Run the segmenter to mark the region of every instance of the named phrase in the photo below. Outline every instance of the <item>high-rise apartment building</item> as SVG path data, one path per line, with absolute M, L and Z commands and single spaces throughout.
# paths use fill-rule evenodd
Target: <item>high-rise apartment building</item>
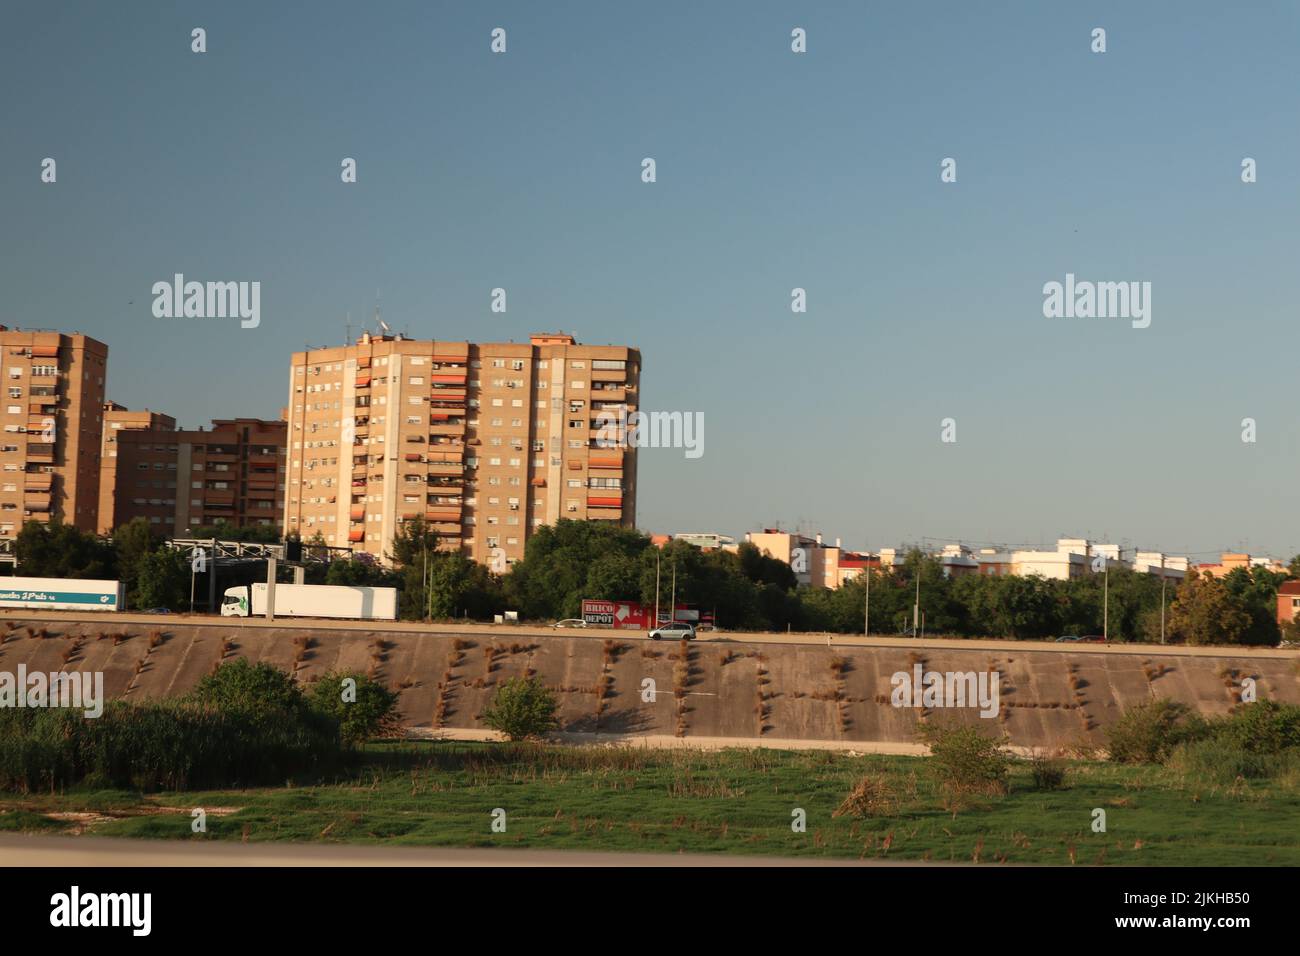
M 104 454 L 101 485 L 99 527 L 104 534 L 139 516 L 146 518 L 160 535 L 183 537 L 193 529 L 223 522 L 237 527 L 278 526 L 284 510 L 286 422 L 246 418 L 214 420 L 211 429 L 177 430 L 172 417 L 152 412 L 131 412 L 117 405 L 105 411 Z
M 79 333 L 68 335 L 56 332 L 12 330 L 0 325 L 0 377 L 6 389 L 0 455 L 0 538 L 13 537 L 28 520 L 48 522 L 52 516 L 86 531 L 95 531 L 99 494 L 99 457 L 108 347 L 104 344 Z
M 641 356 L 636 349 L 619 346 L 583 346 L 567 334 L 538 334 L 525 344 L 449 342 L 365 334 L 353 345 L 295 353 L 291 360 L 289 391 L 289 468 L 284 531 L 387 558 L 400 523 L 422 515 L 444 547 L 500 568 L 522 557 L 531 530 L 564 517 L 635 525 L 636 449 L 626 446 L 625 415 L 636 410 Z
M 170 499 L 174 511 L 176 480 L 175 466 L 167 470 L 167 462 L 175 462 L 175 419 L 171 416 L 149 410 L 133 411 L 116 402 L 104 402 L 103 415 L 97 530 L 100 534 L 108 534 L 137 515 L 142 515 L 161 525 L 168 510 L 166 503 Z M 148 441 L 119 440 L 123 433 L 148 432 L 151 436 Z M 119 506 L 117 498 L 119 466 L 123 467 L 123 500 Z M 152 476 L 155 462 L 162 462 L 161 471 L 168 471 L 166 475 Z M 143 502 L 132 508 L 131 501 L 138 498 Z M 147 462 L 143 468 L 139 467 L 141 461 Z

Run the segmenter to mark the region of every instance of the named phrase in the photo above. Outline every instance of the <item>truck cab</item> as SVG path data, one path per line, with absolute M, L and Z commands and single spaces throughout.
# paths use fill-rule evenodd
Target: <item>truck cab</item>
M 246 617 L 250 616 L 248 593 L 248 587 L 233 587 L 227 589 L 224 594 L 220 612 L 222 616 L 235 616 Z

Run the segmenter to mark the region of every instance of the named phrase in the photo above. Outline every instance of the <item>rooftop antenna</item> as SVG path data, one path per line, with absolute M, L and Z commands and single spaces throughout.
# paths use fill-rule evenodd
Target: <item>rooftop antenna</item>
M 350 310 L 346 315 L 346 331 L 345 346 L 352 344 L 351 321 Z

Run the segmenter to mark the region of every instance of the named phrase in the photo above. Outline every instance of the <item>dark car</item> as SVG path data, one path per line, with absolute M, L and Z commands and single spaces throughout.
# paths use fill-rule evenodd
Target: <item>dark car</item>
M 1082 642 L 1089 643 L 1106 643 L 1106 638 L 1102 635 L 1087 635 L 1078 639 Z

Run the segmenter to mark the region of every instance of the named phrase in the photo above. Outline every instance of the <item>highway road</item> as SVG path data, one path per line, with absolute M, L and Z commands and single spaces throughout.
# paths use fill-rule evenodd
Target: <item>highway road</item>
M 553 867 L 599 867 L 872 866 L 936 866 L 964 864 L 878 860 L 836 860 L 695 854 L 604 852 L 482 848 L 432 848 L 274 842 L 239 843 L 210 840 L 163 841 L 80 836 L 0 835 L 0 863 L 9 867 L 243 867 L 251 866 L 336 867 L 356 866 Z
M 136 624 L 154 627 L 189 626 L 229 628 L 300 628 L 316 630 L 359 630 L 367 633 L 477 635 L 494 638 L 562 636 L 570 638 L 648 640 L 642 632 L 595 627 L 559 629 L 531 624 L 431 623 L 404 621 L 372 622 L 279 617 L 271 623 L 262 618 L 244 618 L 186 614 L 158 615 L 123 612 L 40 612 L 24 609 L 1 609 L 0 620 L 33 621 L 37 620 L 102 624 Z M 697 639 L 701 642 L 788 645 L 816 645 L 832 647 L 937 648 L 968 650 L 1067 651 L 1071 654 L 1119 654 L 1249 658 L 1300 659 L 1300 648 L 1257 648 L 1236 646 L 1190 647 L 1177 645 L 1057 643 L 1053 642 L 975 639 L 916 638 L 797 632 L 788 633 L 723 631 L 702 633 Z

